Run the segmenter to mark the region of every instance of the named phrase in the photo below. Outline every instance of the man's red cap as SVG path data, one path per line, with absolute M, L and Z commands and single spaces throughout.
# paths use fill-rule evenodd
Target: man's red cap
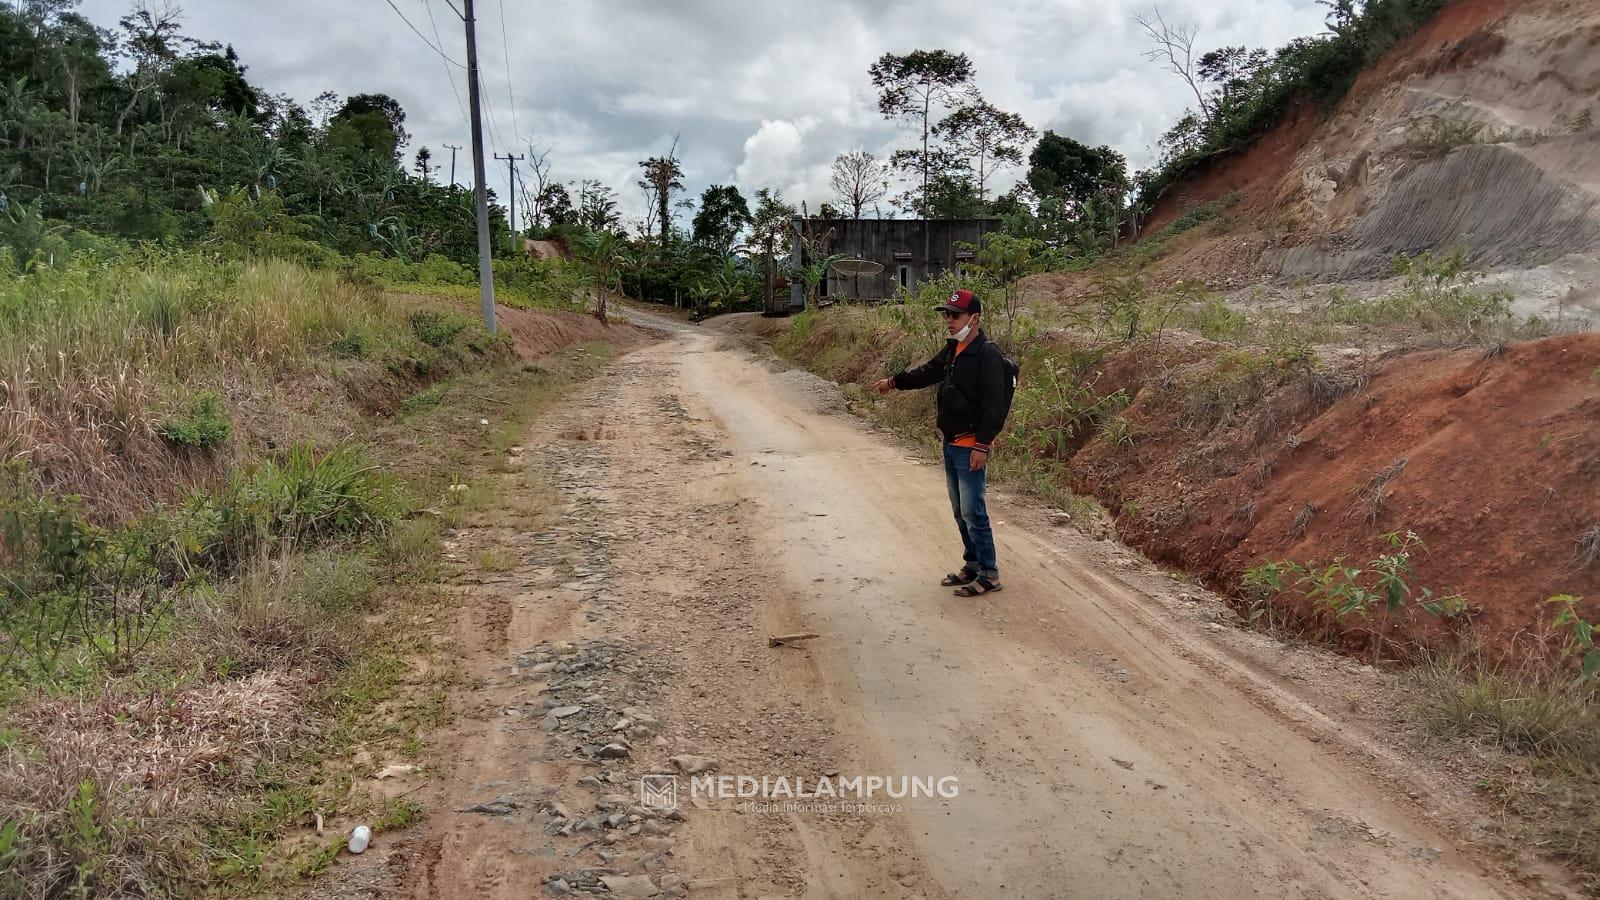
M 962 313 L 976 314 L 981 312 L 981 302 L 978 296 L 969 290 L 959 289 L 952 292 L 945 303 L 935 306 L 935 310 Z

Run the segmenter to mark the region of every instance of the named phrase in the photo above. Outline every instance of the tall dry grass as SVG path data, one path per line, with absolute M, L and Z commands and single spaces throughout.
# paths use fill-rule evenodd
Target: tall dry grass
M 158 423 L 201 389 L 239 390 L 251 382 L 303 366 L 337 339 L 355 334 L 368 344 L 384 344 L 404 326 L 401 317 L 389 314 L 382 293 L 345 282 L 338 275 L 279 260 L 221 264 L 193 255 L 174 254 L 122 264 L 86 264 L 40 270 L 0 285 L 0 464 L 22 461 L 50 491 L 85 496 L 98 515 L 115 518 L 167 494 L 193 466 L 169 448 L 158 433 Z

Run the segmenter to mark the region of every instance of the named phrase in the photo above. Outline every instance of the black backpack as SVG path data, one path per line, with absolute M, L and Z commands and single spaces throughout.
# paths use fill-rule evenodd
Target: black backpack
M 1006 413 L 1002 418 L 1002 423 L 1009 415 L 1009 411 L 1012 405 L 1013 398 L 1020 379 L 1020 363 L 1001 351 L 996 344 L 1007 378 L 1004 399 Z

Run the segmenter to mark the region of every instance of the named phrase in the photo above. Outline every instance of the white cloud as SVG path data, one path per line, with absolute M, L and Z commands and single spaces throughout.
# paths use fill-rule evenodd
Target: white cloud
M 835 154 L 859 145 L 884 156 L 912 139 L 911 128 L 881 120 L 866 69 L 881 53 L 940 47 L 969 53 L 977 70 L 977 84 L 993 103 L 1022 114 L 1032 125 L 1118 148 L 1135 166 L 1149 163 L 1152 144 L 1192 100 L 1181 82 L 1141 56 L 1147 42 L 1133 20 L 1152 0 L 809 0 L 805 4 L 772 0 L 620 0 L 539 4 L 478 0 L 481 64 L 495 124 L 489 137 L 501 153 L 530 139 L 552 145 L 556 175 L 563 180 L 598 178 L 614 186 L 630 215 L 641 211 L 636 162 L 665 150 L 676 136 L 691 195 L 712 183 L 737 182 L 748 194 L 761 185 L 781 188 L 790 201 L 827 201 L 827 167 Z M 186 28 L 197 37 L 233 43 L 258 86 L 306 101 L 321 91 L 389 93 L 406 108 L 413 150 L 425 144 L 449 164 L 442 143 L 466 144 L 467 129 L 444 64 L 381 0 L 339 3 L 322 0 L 190 0 Z M 1202 49 L 1231 44 L 1272 47 L 1321 29 L 1325 9 L 1312 0 L 1160 0 L 1167 19 L 1199 24 Z M 445 52 L 464 60 L 461 23 L 440 0 L 395 0 L 396 6 L 432 41 L 434 21 Z M 114 26 L 129 0 L 84 0 L 82 11 L 101 26 Z M 491 168 L 491 183 L 504 194 L 504 165 Z M 456 91 L 465 98 L 465 74 L 451 66 Z M 471 166 L 461 159 L 457 174 L 468 179 Z M 517 108 L 514 127 L 507 72 Z M 1020 173 L 1000 177 L 1001 188 Z
M 808 193 L 807 163 L 805 157 L 806 135 L 817 127 L 819 120 L 814 116 L 803 116 L 796 120 L 763 120 L 757 130 L 743 143 L 743 157 L 734 172 L 734 180 L 747 195 L 764 186 L 777 187 L 787 197 L 801 199 Z

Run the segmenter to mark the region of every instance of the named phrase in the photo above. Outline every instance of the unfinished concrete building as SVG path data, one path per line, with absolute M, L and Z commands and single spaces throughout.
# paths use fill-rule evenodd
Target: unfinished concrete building
M 814 246 L 818 254 L 841 255 L 848 259 L 876 262 L 883 267 L 876 275 L 854 275 L 831 271 L 819 288 L 819 297 L 825 300 L 857 299 L 876 300 L 895 298 L 902 288 L 910 290 L 923 281 L 953 270 L 974 257 L 973 250 L 957 246 L 963 244 L 977 245 L 984 234 L 1000 230 L 999 219 L 809 219 L 794 217 L 793 228 L 808 239 L 794 241 L 790 261 L 798 267 L 813 262 L 806 245 Z M 786 309 L 769 312 L 799 311 L 805 307 L 804 286 L 795 280 L 790 283 Z

